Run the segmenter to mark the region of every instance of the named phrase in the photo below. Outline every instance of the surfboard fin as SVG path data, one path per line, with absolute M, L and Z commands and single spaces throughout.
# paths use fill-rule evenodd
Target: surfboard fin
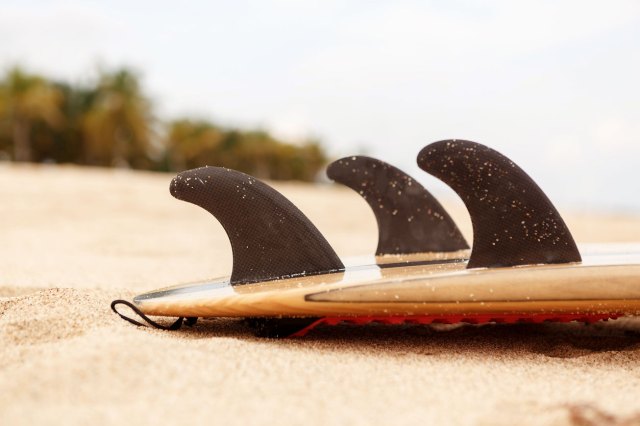
M 354 190 L 365 199 L 374 213 L 378 227 L 378 244 L 375 255 L 420 253 L 425 252 L 445 252 L 469 249 L 468 245 L 455 223 L 438 201 L 424 187 L 403 171 L 381 160 L 364 156 L 352 156 L 336 160 L 328 166 L 326 174 L 329 178 Z
M 462 198 L 470 214 L 473 228 L 473 246 L 467 268 L 484 268 L 523 265 L 580 262 L 581 256 L 569 230 L 555 207 L 534 181 L 517 165 L 499 152 L 478 143 L 462 140 L 444 140 L 428 145 L 420 151 L 417 161 L 421 168 L 446 183 Z
M 205 209 L 220 221 L 231 243 L 233 254 L 233 267 L 230 282 L 235 285 L 302 275 L 310 275 L 344 270 L 344 265 L 324 237 L 303 213 L 284 196 L 268 185 L 251 176 L 231 169 L 207 166 L 179 173 L 171 182 L 170 191 L 175 198 L 195 204 Z

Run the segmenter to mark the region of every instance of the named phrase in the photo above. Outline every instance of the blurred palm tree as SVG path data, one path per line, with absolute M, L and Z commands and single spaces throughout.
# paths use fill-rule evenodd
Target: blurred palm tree
M 43 123 L 54 128 L 60 127 L 64 121 L 61 107 L 63 96 L 60 90 L 39 76 L 26 73 L 19 68 L 14 68 L 8 72 L 4 80 L 0 85 L 0 114 L 9 124 L 13 146 L 13 160 L 18 161 L 32 161 L 32 146 L 31 133 L 34 126 Z
M 96 88 L 91 85 L 74 85 L 63 82 L 54 82 L 55 86 L 62 92 L 63 96 L 62 111 L 66 119 L 65 125 L 51 133 L 52 143 L 48 145 L 36 144 L 37 151 L 34 160 L 39 161 L 44 161 L 51 160 L 61 163 L 70 163 L 84 164 L 84 144 L 83 125 L 85 116 L 93 104 L 96 97 Z
M 136 168 L 149 168 L 150 164 L 149 154 L 152 136 L 152 124 L 151 107 L 149 101 L 143 96 L 137 76 L 129 70 L 121 69 L 114 72 L 103 72 L 99 79 L 92 102 L 84 117 L 82 126 L 85 142 L 85 160 L 88 164 L 104 166 L 128 166 Z
M 39 76 L 28 74 L 15 67 L 0 80 L 0 159 L 8 157 L 7 153 L 13 150 L 13 158 L 18 161 L 65 162 L 103 166 L 122 166 L 163 171 L 188 169 L 207 165 L 222 166 L 239 170 L 264 179 L 279 179 L 314 180 L 327 160 L 324 150 L 317 141 L 310 140 L 292 144 L 280 140 L 263 130 L 246 130 L 221 127 L 209 121 L 185 118 L 173 121 L 160 130 L 162 137 L 157 137 L 149 100 L 144 96 L 136 74 L 126 69 L 100 73 L 97 79 L 85 85 L 69 84 L 65 82 L 50 82 Z

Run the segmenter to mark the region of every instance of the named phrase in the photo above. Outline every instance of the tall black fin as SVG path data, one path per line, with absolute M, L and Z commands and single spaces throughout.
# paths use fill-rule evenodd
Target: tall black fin
M 424 170 L 445 182 L 462 198 L 471 216 L 474 235 L 472 252 L 468 264 L 469 268 L 577 262 L 581 262 L 581 257 L 571 234 L 555 207 L 532 179 L 512 161 L 496 151 L 478 143 L 461 140 L 446 140 L 431 144 L 422 149 L 418 156 L 418 165 Z
M 456 251 L 470 248 L 452 219 L 436 199 L 421 185 L 407 174 L 393 166 L 377 159 L 364 156 L 353 156 L 340 159 L 330 164 L 327 169 L 327 177 L 356 191 L 365 199 L 373 211 L 378 225 L 378 238 L 377 255 Z
M 203 167 L 179 173 L 171 182 L 170 191 L 174 197 L 200 206 L 216 217 L 224 228 L 230 240 L 233 253 L 233 269 L 231 277 L 231 284 L 240 284 L 299 275 L 325 273 L 344 269 L 344 265 L 324 237 L 302 212 L 281 194 L 263 182 L 241 172 L 219 167 Z

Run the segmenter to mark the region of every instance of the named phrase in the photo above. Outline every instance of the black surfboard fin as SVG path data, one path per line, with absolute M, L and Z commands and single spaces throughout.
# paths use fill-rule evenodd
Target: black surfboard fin
M 436 199 L 420 184 L 401 170 L 380 160 L 364 156 L 353 156 L 336 160 L 328 166 L 326 174 L 329 178 L 350 188 L 357 192 L 367 201 L 375 216 L 378 226 L 378 244 L 375 255 L 457 251 L 470 248 L 452 219 Z
M 474 233 L 473 246 L 467 268 L 513 266 L 520 265 L 580 262 L 581 256 L 570 232 L 557 210 L 536 183 L 511 160 L 494 150 L 478 143 L 461 140 L 444 140 L 429 145 L 421 150 L 418 156 L 418 165 L 424 170 L 445 182 L 461 197 L 470 214 Z
M 344 270 L 344 265 L 324 237 L 303 213 L 284 196 L 268 185 L 251 176 L 231 169 L 209 166 L 186 171 L 178 174 L 172 181 L 170 187 L 171 194 L 178 199 L 196 204 L 209 212 L 220 221 L 230 240 L 233 253 L 233 267 L 230 281 L 234 285 L 302 275 L 310 275 Z

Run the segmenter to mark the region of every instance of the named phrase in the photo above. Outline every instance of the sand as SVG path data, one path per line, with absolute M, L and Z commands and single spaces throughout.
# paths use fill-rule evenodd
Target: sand
M 384 424 L 553 425 L 640 425 L 640 322 L 628 318 L 589 326 L 574 324 L 457 326 L 421 327 L 347 326 L 319 329 L 301 339 L 272 340 L 256 338 L 237 320 L 202 320 L 194 328 L 171 332 L 133 327 L 109 311 L 109 301 L 163 286 L 228 274 L 231 266 L 230 246 L 219 224 L 201 209 L 175 200 L 167 193 L 171 175 L 70 167 L 0 166 L 0 424 L 310 424 L 380 425 Z M 375 222 L 365 203 L 348 189 L 288 183 L 275 185 L 313 220 L 342 257 L 372 253 L 376 244 Z M 640 241 L 640 217 L 568 214 L 566 219 L 578 242 Z M 470 223 L 459 203 L 444 201 L 468 237 Z

